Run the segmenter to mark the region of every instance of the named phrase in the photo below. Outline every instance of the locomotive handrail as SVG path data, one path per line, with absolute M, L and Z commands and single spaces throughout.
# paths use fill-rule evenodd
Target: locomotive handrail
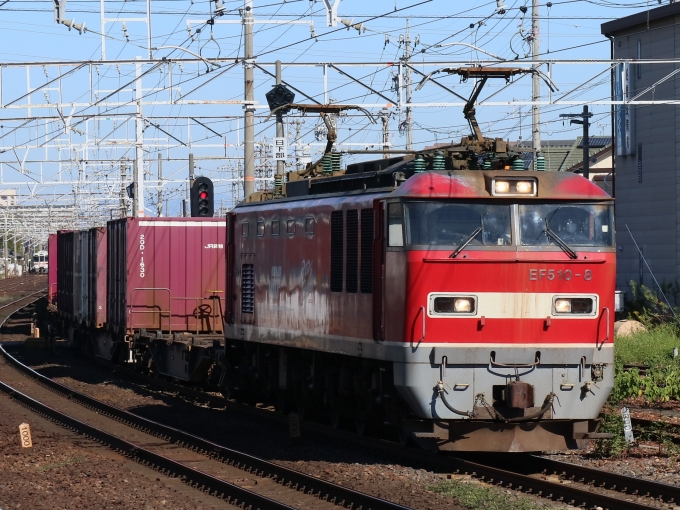
M 422 322 L 422 335 L 421 339 L 419 343 L 424 341 L 426 336 L 426 313 L 425 306 L 421 306 Z
M 509 368 L 529 368 L 534 367 L 540 364 L 540 354 L 537 353 L 534 363 L 528 364 L 505 364 L 496 362 L 494 358 L 496 353 L 492 352 L 490 356 L 490 365 L 495 366 Z
M 602 312 L 606 311 L 607 315 L 606 320 L 606 335 L 605 339 L 601 342 L 601 346 L 602 345 L 608 341 L 609 341 L 610 337 L 610 310 L 608 307 L 604 307 Z

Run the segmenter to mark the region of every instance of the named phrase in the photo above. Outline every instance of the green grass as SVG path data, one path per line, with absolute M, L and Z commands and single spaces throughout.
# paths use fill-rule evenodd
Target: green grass
M 680 366 L 680 356 L 673 359 L 673 348 L 680 347 L 680 339 L 676 336 L 677 326 L 672 324 L 662 324 L 628 336 L 616 337 L 615 342 L 615 358 L 617 363 L 624 364 L 642 364 L 652 366 L 662 364 L 675 363 Z
M 455 480 L 448 480 L 437 485 L 429 486 L 428 489 L 437 493 L 441 493 L 456 498 L 461 505 L 470 509 L 493 510 L 548 510 L 552 507 L 516 493 L 508 494 L 501 493 L 499 489 L 495 489 L 474 483 Z

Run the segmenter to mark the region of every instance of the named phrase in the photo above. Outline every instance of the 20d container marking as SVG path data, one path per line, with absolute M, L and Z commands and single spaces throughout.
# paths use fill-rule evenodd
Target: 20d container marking
M 145 236 L 144 234 L 140 234 L 139 244 L 140 254 L 141 254 L 139 268 L 140 274 L 140 278 L 144 278 L 145 276 L 145 267 L 144 258 L 145 240 Z

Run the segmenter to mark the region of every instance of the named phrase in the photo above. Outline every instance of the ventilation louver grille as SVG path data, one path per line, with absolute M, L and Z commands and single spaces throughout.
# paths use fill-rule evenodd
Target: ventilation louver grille
M 254 304 L 255 298 L 254 294 L 255 290 L 255 285 L 254 264 L 243 264 L 242 267 L 241 283 L 242 305 L 242 313 L 247 313 L 251 314 L 254 313 Z
M 331 214 L 331 279 L 330 283 L 332 292 L 342 292 L 343 288 L 343 268 L 344 236 L 343 211 L 333 211 Z
M 358 289 L 359 241 L 359 225 L 358 210 L 348 210 L 346 220 L 347 235 L 346 262 L 346 292 L 351 293 L 356 293 Z
M 361 293 L 372 293 L 373 281 L 373 249 L 374 227 L 374 211 L 371 209 L 362 209 L 361 214 Z

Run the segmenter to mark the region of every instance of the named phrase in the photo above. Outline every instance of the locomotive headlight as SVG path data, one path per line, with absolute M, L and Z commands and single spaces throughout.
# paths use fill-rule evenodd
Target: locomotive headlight
M 555 300 L 555 313 L 571 313 L 571 299 L 564 298 L 560 298 Z
M 507 181 L 495 181 L 495 192 L 498 193 L 508 193 L 510 189 L 510 183 Z
M 555 315 L 564 315 L 568 314 L 571 316 L 596 316 L 597 309 L 596 304 L 597 297 L 580 297 L 576 296 L 570 297 L 555 297 L 554 300 L 553 310 Z
M 533 193 L 533 183 L 529 181 L 517 181 L 516 184 L 516 189 L 518 193 L 525 194 L 529 194 Z
M 471 298 L 455 298 L 454 303 L 454 312 L 461 313 L 470 313 L 474 311 L 474 300 Z

